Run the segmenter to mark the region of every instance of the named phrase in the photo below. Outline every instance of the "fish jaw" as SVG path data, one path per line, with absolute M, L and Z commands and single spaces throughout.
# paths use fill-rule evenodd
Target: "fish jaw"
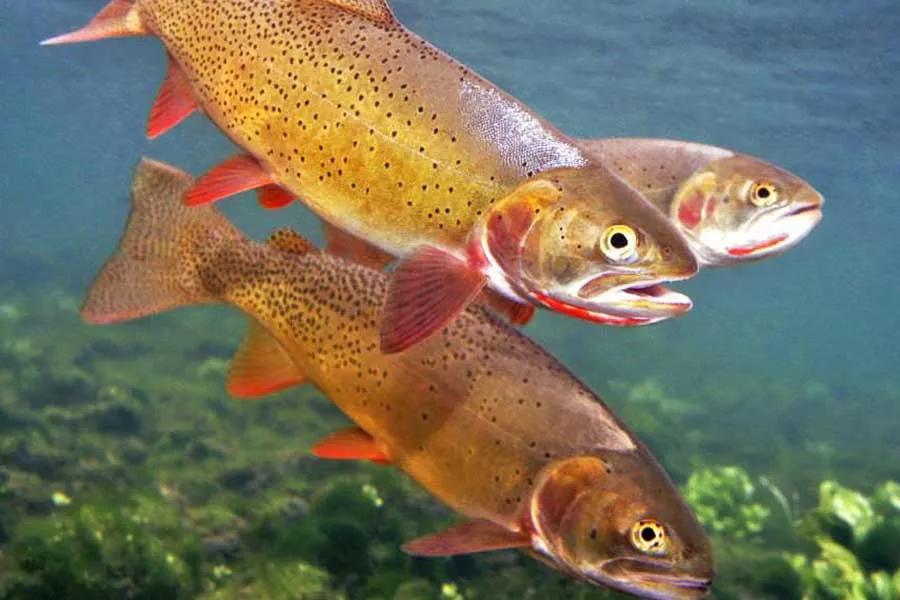
M 653 324 L 685 313 L 692 309 L 693 303 L 689 297 L 662 285 L 660 281 L 644 281 L 631 285 L 621 285 L 595 294 L 591 291 L 604 277 L 600 276 L 575 287 L 575 293 L 562 293 L 532 292 L 531 297 L 540 304 L 557 311 L 580 319 L 612 326 L 639 326 Z
M 783 214 L 778 220 L 778 227 L 771 237 L 744 245 L 732 246 L 727 249 L 727 255 L 740 259 L 758 259 L 782 253 L 796 245 L 810 233 L 822 219 L 823 213 L 821 207 L 822 201 L 805 203 L 795 207 Z
M 671 573 L 652 563 L 626 558 L 610 560 L 599 568 L 586 568 L 580 572 L 590 582 L 650 600 L 697 600 L 708 595 L 711 587 L 714 574 L 711 570 L 700 575 Z

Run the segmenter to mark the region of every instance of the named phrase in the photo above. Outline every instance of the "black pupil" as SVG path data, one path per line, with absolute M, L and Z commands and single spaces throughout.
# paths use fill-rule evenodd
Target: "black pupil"
M 766 187 L 760 187 L 758 190 L 757 194 L 760 198 L 764 199 L 769 197 L 770 193 L 769 189 Z
M 612 235 L 610 239 L 610 243 L 613 248 L 620 249 L 625 248 L 628 244 L 628 240 L 624 233 L 617 232 Z
M 641 530 L 641 538 L 646 542 L 650 542 L 654 540 L 656 536 L 654 529 L 650 527 L 646 527 Z

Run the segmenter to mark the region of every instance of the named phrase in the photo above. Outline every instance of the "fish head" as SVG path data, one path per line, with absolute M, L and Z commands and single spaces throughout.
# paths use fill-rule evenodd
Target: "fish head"
M 534 530 L 533 549 L 541 558 L 563 571 L 596 584 L 645 598 L 697 599 L 707 595 L 715 574 L 711 544 L 706 534 L 669 479 L 655 461 L 643 462 L 632 457 L 619 460 L 614 457 L 579 456 L 552 463 L 544 468 L 531 500 L 530 515 Z
M 523 241 L 521 249 L 521 285 L 531 299 L 556 310 L 598 322 L 615 325 L 640 325 L 652 323 L 684 313 L 692 307 L 691 299 L 660 284 L 690 278 L 699 270 L 696 258 L 684 239 L 664 214 L 649 203 L 641 194 L 619 177 L 598 167 L 589 169 L 569 169 L 543 173 L 559 190 L 559 197 L 539 215 Z
M 802 179 L 780 168 L 753 157 L 739 154 L 715 160 L 700 168 L 679 187 L 670 206 L 670 218 L 676 223 L 704 266 L 726 265 L 760 259 L 781 253 L 792 247 L 809 234 L 822 217 L 823 196 Z

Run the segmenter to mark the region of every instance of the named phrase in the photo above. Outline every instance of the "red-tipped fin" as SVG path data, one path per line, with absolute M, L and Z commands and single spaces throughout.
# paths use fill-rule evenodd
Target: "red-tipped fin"
M 231 395 L 240 398 L 255 398 L 273 393 L 303 383 L 305 378 L 283 347 L 271 334 L 255 321 L 251 321 L 247 335 L 232 360 L 227 385 L 227 389 Z
M 440 557 L 516 548 L 531 547 L 530 536 L 522 532 L 512 531 L 487 520 L 473 520 L 458 524 L 440 532 L 412 540 L 401 547 L 406 553 L 417 556 Z
M 283 208 L 290 204 L 296 200 L 296 196 L 281 186 L 275 184 L 271 184 L 262 187 L 257 190 L 258 200 L 259 204 L 264 208 L 271 210 L 275 210 Z
M 158 94 L 150 111 L 146 133 L 148 138 L 153 139 L 173 128 L 199 108 L 186 75 L 183 70 L 174 59 L 170 53 L 167 57 L 167 73 Z
M 493 309 L 506 317 L 512 325 L 522 326 L 530 322 L 536 311 L 536 307 L 532 304 L 521 303 L 510 299 L 497 292 L 490 289 L 485 289 L 482 293 L 485 303 Z
M 482 272 L 472 267 L 464 260 L 444 250 L 431 246 L 425 246 L 400 262 L 391 279 L 383 311 L 381 330 L 381 351 L 386 354 L 399 352 L 440 331 L 448 324 L 475 298 L 488 281 Z
M 384 450 L 372 436 L 357 426 L 352 426 L 332 434 L 315 444 L 311 450 L 312 454 L 320 458 L 339 460 L 365 460 L 379 464 L 390 464 L 390 459 Z
M 185 203 L 190 206 L 205 204 L 217 201 L 235 194 L 269 185 L 274 183 L 256 159 L 248 155 L 237 155 L 226 160 L 215 167 L 198 179 L 185 195 Z
M 112 0 L 85 26 L 78 30 L 42 41 L 40 45 L 55 45 L 94 41 L 109 38 L 147 35 L 150 33 L 143 25 L 133 2 L 129 0 Z
M 394 256 L 385 252 L 373 245 L 328 223 L 323 221 L 323 227 L 326 239 L 326 249 L 329 253 L 377 270 L 382 270 L 394 260 Z

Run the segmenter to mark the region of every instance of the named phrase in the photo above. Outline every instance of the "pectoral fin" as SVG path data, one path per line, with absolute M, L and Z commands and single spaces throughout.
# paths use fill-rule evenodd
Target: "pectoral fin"
M 188 80 L 181 67 L 177 64 L 172 56 L 167 54 L 167 74 L 151 109 L 147 126 L 147 137 L 153 139 L 173 128 L 199 108 Z
M 339 460 L 366 460 L 380 464 L 389 464 L 390 460 L 387 454 L 373 437 L 359 427 L 353 426 L 334 433 L 315 444 L 311 450 L 314 455 L 320 458 Z
M 303 383 L 305 378 L 288 354 L 278 341 L 257 322 L 251 320 L 249 326 L 247 335 L 233 358 L 228 376 L 227 389 L 233 396 L 240 398 L 254 398 L 273 393 Z
M 431 246 L 425 246 L 400 262 L 391 279 L 382 315 L 381 336 L 381 351 L 386 354 L 399 352 L 440 331 L 456 317 L 478 295 L 488 280 L 482 272 L 472 267 L 463 259 L 447 251 Z
M 224 161 L 196 180 L 185 196 L 185 203 L 190 206 L 214 202 L 235 194 L 269 185 L 274 183 L 271 177 L 262 167 L 256 159 L 248 155 L 238 155 Z
M 361 239 L 324 221 L 322 223 L 326 239 L 326 250 L 330 253 L 377 270 L 382 270 L 394 260 L 394 256 Z
M 406 553 L 417 556 L 439 557 L 525 547 L 531 547 L 530 536 L 522 532 L 513 531 L 486 520 L 473 520 L 460 523 L 440 532 L 412 540 L 401 547 Z
M 518 273 L 522 242 L 542 210 L 546 209 L 560 197 L 561 193 L 555 185 L 546 180 L 534 180 L 523 184 L 495 205 L 485 217 L 486 244 L 491 254 L 502 269 L 508 273 Z

